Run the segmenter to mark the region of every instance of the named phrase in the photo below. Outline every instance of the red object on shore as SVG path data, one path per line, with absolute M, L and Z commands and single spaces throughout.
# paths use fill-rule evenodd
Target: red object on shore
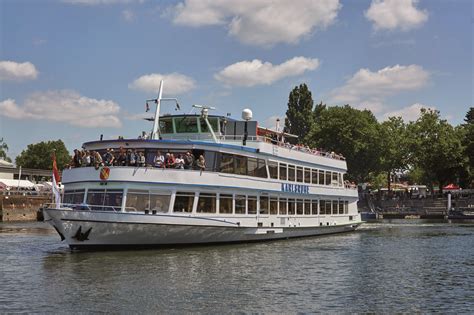
M 443 187 L 443 190 L 459 190 L 460 188 L 460 187 L 456 185 L 451 183 L 451 184 L 448 185 Z

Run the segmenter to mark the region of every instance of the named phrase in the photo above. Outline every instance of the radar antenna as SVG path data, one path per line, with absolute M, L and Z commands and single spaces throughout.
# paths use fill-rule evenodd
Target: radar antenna
M 201 105 L 199 105 L 195 104 L 191 106 L 194 108 L 201 109 L 201 118 L 203 118 L 204 119 L 211 134 L 214 141 L 214 142 L 218 143 L 219 142 L 211 125 L 208 119 L 208 114 L 209 110 L 215 110 L 216 108 L 211 106 Z

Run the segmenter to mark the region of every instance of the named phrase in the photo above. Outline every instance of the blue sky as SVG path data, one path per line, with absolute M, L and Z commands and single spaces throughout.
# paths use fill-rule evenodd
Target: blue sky
M 206 104 L 217 107 L 217 114 L 231 113 L 238 118 L 243 108 L 251 108 L 262 125 L 273 127 L 276 117 L 283 117 L 287 107 L 288 94 L 295 85 L 305 82 L 310 86 L 315 102 L 323 101 L 329 105 L 349 104 L 355 107 L 371 109 L 380 121 L 392 115 L 400 115 L 408 121 L 415 119 L 421 107 L 437 108 L 452 125 L 460 124 L 473 100 L 473 2 L 468 0 L 297 0 L 247 0 L 237 1 L 215 0 L 162 1 L 140 0 L 0 0 L 0 135 L 10 147 L 8 155 L 14 159 L 29 143 L 62 138 L 69 150 L 104 134 L 104 138 L 137 137 L 141 131 L 150 131 L 151 124 L 140 119 L 144 116 L 144 99 L 155 97 L 160 78 L 165 78 L 164 95 L 179 98 L 184 112 L 189 112 L 192 104 Z M 163 112 L 174 112 L 171 104 L 164 107 Z

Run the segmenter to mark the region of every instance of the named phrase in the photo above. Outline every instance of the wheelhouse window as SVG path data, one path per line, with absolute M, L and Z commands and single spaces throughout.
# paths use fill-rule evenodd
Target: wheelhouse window
M 236 195 L 235 198 L 235 214 L 245 214 L 246 212 L 246 196 L 244 195 Z
M 279 215 L 287 215 L 287 199 L 285 198 L 280 198 L 279 201 Z
M 269 197 L 267 196 L 260 196 L 260 208 L 259 213 L 262 214 L 268 214 L 269 212 Z
M 214 132 L 217 133 L 218 131 L 218 118 L 216 117 L 209 117 L 208 120 Z M 210 132 L 209 128 L 206 122 L 203 118 L 199 118 L 200 124 L 200 128 L 202 133 L 206 133 Z
M 232 195 L 224 194 L 220 194 L 220 198 L 219 203 L 220 204 L 219 209 L 219 213 L 227 214 L 231 214 L 232 212 L 232 205 L 233 197 Z
M 84 199 L 85 191 L 84 189 L 79 189 L 81 190 L 66 190 L 64 193 L 63 199 L 63 203 L 74 204 L 79 204 L 83 203 Z
M 159 123 L 160 128 L 160 132 L 163 134 L 170 134 L 174 133 L 173 126 L 173 121 L 172 117 L 162 117 L 164 118 L 160 118 Z
M 201 213 L 216 213 L 216 194 L 200 193 L 197 206 L 196 212 Z
M 177 192 L 176 195 L 173 210 L 175 212 L 184 212 L 188 213 L 192 212 L 194 200 L 194 193 L 184 192 Z
M 257 197 L 255 196 L 248 196 L 247 200 L 248 214 L 256 214 L 257 212 Z
M 279 174 L 280 180 L 287 180 L 287 164 L 281 163 L 280 162 L 279 169 Z
M 296 168 L 297 176 L 297 182 L 303 182 L 303 167 L 298 167 Z
M 270 161 L 268 162 L 268 166 L 270 178 L 274 179 L 278 179 L 278 163 Z
M 293 165 L 288 165 L 288 180 L 291 181 L 295 181 L 295 166 Z
M 192 117 L 187 116 L 183 117 L 175 118 L 175 122 L 176 132 L 179 133 L 196 133 L 198 132 L 198 128 L 197 117 Z

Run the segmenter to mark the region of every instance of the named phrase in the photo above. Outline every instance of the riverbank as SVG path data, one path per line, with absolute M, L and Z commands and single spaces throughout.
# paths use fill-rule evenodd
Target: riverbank
M 46 203 L 50 203 L 51 201 L 50 197 L 46 196 L 29 196 L 13 195 L 11 196 L 0 196 L 0 222 L 23 221 L 37 221 L 42 218 L 38 210 Z

